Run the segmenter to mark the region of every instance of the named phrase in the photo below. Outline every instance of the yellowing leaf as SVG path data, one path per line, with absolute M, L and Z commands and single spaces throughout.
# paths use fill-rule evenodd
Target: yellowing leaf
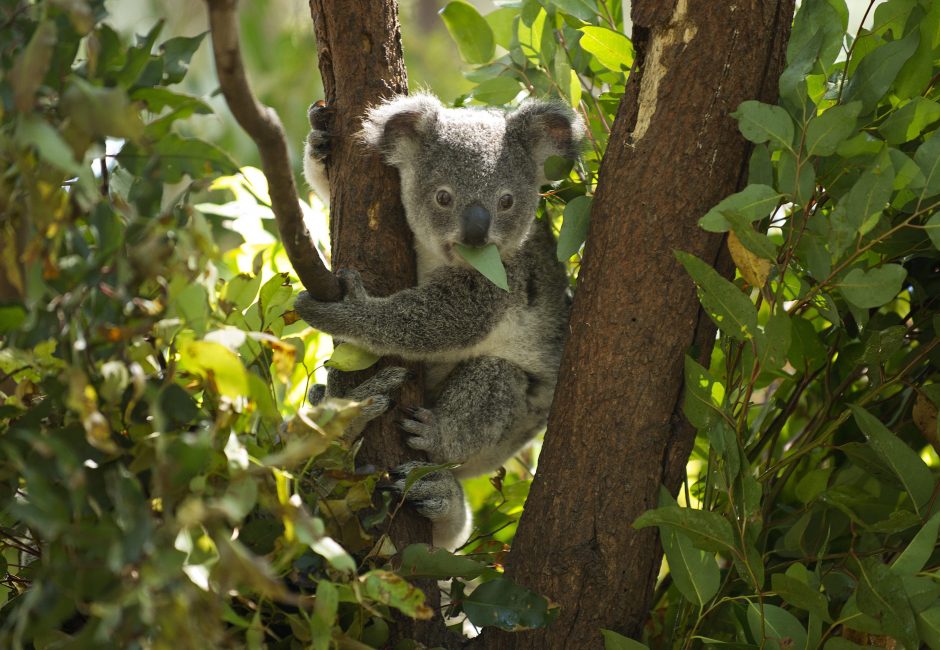
M 727 246 L 736 266 L 745 280 L 753 286 L 759 288 L 764 286 L 771 268 L 771 262 L 754 254 L 742 245 L 738 237 L 732 230 L 728 232 Z
M 220 395 L 233 399 L 248 395 L 248 379 L 246 370 L 237 355 L 221 344 L 207 341 L 190 341 L 182 346 L 180 350 L 180 365 L 186 370 L 203 378 L 216 389 Z

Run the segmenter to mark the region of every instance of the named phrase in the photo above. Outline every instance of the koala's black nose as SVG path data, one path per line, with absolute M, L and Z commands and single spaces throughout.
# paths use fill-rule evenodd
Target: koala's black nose
M 488 210 L 478 203 L 474 203 L 465 208 L 461 215 L 462 242 L 467 245 L 474 246 L 481 246 L 486 243 L 488 231 L 491 221 L 491 216 Z

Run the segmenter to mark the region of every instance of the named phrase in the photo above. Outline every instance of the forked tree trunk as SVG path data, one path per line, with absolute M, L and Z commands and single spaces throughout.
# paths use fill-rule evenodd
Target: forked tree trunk
M 366 153 L 356 137 L 366 108 L 393 95 L 407 93 L 407 80 L 402 55 L 396 0 L 308 0 L 318 46 L 318 60 L 327 104 L 334 109 L 332 150 L 327 162 L 331 191 L 331 241 L 333 270 L 348 268 L 359 270 L 365 286 L 373 295 L 388 295 L 415 284 L 416 278 L 412 240 L 400 200 L 398 172 L 381 161 L 378 155 Z M 409 459 L 423 459 L 422 455 L 402 445 L 402 436 L 395 424 L 396 413 L 390 412 L 367 427 L 357 462 L 387 469 Z M 431 522 L 402 507 L 391 527 L 390 536 L 399 550 L 414 542 L 431 542 Z M 429 623 L 400 618 L 392 633 L 392 638 L 435 638 L 445 632 L 440 617 Z M 404 404 L 421 404 L 420 368 L 413 364 L 416 379 L 402 388 L 401 399 Z M 359 373 L 351 373 L 342 379 L 349 388 L 375 373 L 375 367 Z M 434 609 L 439 601 L 439 592 L 434 582 L 420 584 Z
M 746 98 L 774 102 L 793 11 L 793 0 L 742 0 L 732 3 L 709 0 L 634 0 L 632 13 L 637 61 L 620 107 L 601 172 L 558 385 L 537 473 L 507 565 L 511 578 L 561 604 L 560 619 L 543 631 L 486 635 L 486 648 L 602 648 L 601 627 L 637 638 L 648 613 L 662 554 L 655 531 L 631 528 L 636 517 L 656 504 L 660 483 L 677 492 L 696 433 L 682 416 L 683 357 L 689 351 L 707 366 L 715 334 L 713 323 L 701 312 L 693 285 L 673 255 L 676 249 L 690 252 L 730 273 L 720 236 L 700 230 L 695 223 L 713 205 L 744 183 L 749 149 L 729 114 Z

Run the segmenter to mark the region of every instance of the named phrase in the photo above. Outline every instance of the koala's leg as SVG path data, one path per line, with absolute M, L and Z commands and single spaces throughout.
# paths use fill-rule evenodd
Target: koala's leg
M 527 390 L 530 383 L 525 372 L 506 360 L 494 357 L 480 357 L 459 363 L 438 387 L 438 394 L 431 409 L 406 409 L 407 418 L 399 423 L 407 435 L 407 444 L 413 448 L 424 450 L 433 463 L 463 463 L 455 472 L 460 477 L 475 476 L 497 468 L 526 442 L 533 432 L 530 427 L 518 426 L 528 420 Z
M 432 520 L 433 546 L 454 550 L 466 541 L 471 531 L 472 516 L 459 482 L 450 471 L 443 470 L 431 473 L 414 482 L 405 493 L 405 485 L 408 474 L 415 469 L 430 465 L 416 461 L 412 461 L 401 465 L 390 472 L 392 480 L 392 490 L 405 498 L 406 502 L 413 506 L 419 514 Z
M 308 399 L 314 406 L 327 397 L 339 397 L 359 402 L 367 402 L 362 408 L 360 415 L 351 422 L 345 435 L 351 439 L 357 437 L 369 422 L 387 411 L 394 403 L 390 395 L 408 379 L 409 371 L 401 367 L 388 367 L 379 371 L 374 375 L 345 394 L 337 395 L 334 389 L 337 370 L 330 369 L 328 377 L 328 385 L 315 384 L 308 393 Z
M 330 194 L 329 180 L 324 162 L 331 150 L 331 135 L 333 115 L 333 110 L 320 101 L 311 105 L 308 109 L 308 120 L 312 128 L 305 141 L 304 152 L 304 174 L 307 181 L 310 186 L 327 208 L 329 208 Z

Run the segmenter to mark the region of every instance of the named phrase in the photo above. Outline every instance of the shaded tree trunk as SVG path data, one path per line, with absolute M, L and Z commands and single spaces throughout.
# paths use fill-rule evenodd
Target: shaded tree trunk
M 400 200 L 398 171 L 384 164 L 376 154 L 366 153 L 356 137 L 366 108 L 388 97 L 407 93 L 407 79 L 403 61 L 396 0 L 308 0 L 318 46 L 318 61 L 327 103 L 334 111 L 332 150 L 327 162 L 331 191 L 331 240 L 333 269 L 352 268 L 360 272 L 365 286 L 373 295 L 388 295 L 415 284 L 416 278 L 412 239 Z M 367 427 L 357 462 L 387 469 L 409 459 L 424 459 L 422 455 L 404 446 L 392 411 Z M 416 515 L 410 508 L 400 509 L 389 531 L 392 540 L 399 550 L 412 543 L 431 541 L 430 521 Z M 432 639 L 446 632 L 438 616 L 433 622 L 419 622 L 399 617 L 392 638 Z M 419 404 L 422 399 L 418 364 L 411 364 L 416 379 L 404 385 L 400 398 L 404 404 Z M 340 381 L 347 387 L 354 386 L 376 372 L 376 366 L 360 373 L 345 373 Z M 419 585 L 427 595 L 429 605 L 436 609 L 440 598 L 436 584 L 430 581 Z
M 696 433 L 681 414 L 684 354 L 690 353 L 707 366 L 715 335 L 714 325 L 700 310 L 694 287 L 672 252 L 686 250 L 730 273 L 720 235 L 704 232 L 695 225 L 702 214 L 745 182 L 749 149 L 729 114 L 746 98 L 774 102 L 793 11 L 793 0 L 744 0 L 732 4 L 707 0 L 634 0 L 632 13 L 637 61 L 620 106 L 601 171 L 558 386 L 538 469 L 508 562 L 508 573 L 517 581 L 561 604 L 560 619 L 545 630 L 512 635 L 487 633 L 487 648 L 602 648 L 601 627 L 637 638 L 647 617 L 662 555 L 654 530 L 635 531 L 630 524 L 644 511 L 656 506 L 659 484 L 677 493 Z

